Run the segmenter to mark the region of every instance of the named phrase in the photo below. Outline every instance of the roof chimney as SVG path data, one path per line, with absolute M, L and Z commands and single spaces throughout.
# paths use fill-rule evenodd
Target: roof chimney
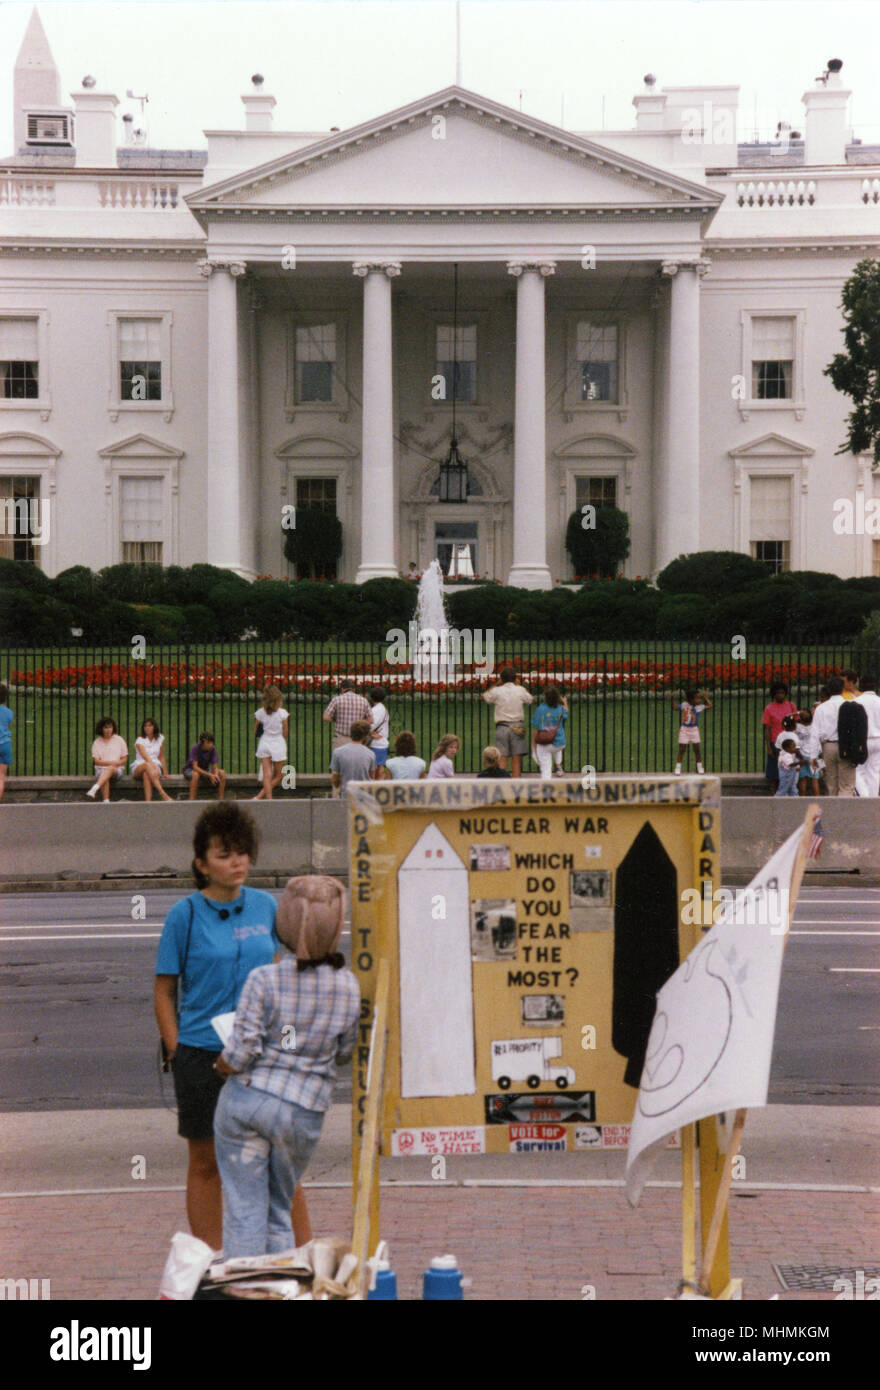
M 117 164 L 116 124 L 115 109 L 119 103 L 116 95 L 93 91 L 94 79 L 87 78 L 83 80 L 83 91 L 71 93 L 76 115 L 75 129 L 76 167 L 103 168 L 115 168 Z
M 804 161 L 806 165 L 844 164 L 847 139 L 846 117 L 848 100 L 852 92 L 845 88 L 840 76 L 843 61 L 833 58 L 828 63 L 824 73 L 817 77 L 815 87 L 802 96 L 805 109 L 805 150 Z
M 264 80 L 262 74 L 255 74 L 251 79 L 254 90 L 250 93 L 242 95 L 241 99 L 245 108 L 246 118 L 245 129 L 249 131 L 271 131 L 273 127 L 273 109 L 276 104 L 275 98 L 268 94 L 263 94 L 261 90 Z
M 645 90 L 633 97 L 632 103 L 636 108 L 636 129 L 645 131 L 664 130 L 664 113 L 666 102 L 666 93 L 655 92 L 656 77 L 650 73 L 643 78 Z

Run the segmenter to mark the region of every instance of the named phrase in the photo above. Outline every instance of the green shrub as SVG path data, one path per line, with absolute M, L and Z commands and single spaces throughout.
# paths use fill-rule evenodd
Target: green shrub
M 657 614 L 661 601 L 661 595 L 643 580 L 620 580 L 616 581 L 591 581 L 583 585 L 573 597 L 566 610 L 570 623 L 569 636 L 603 640 L 643 639 L 655 635 Z
M 0 638 L 4 646 L 31 646 L 71 644 L 71 627 L 77 625 L 70 609 L 56 598 L 31 588 L 1 587 L 0 592 Z
M 20 589 L 38 593 L 49 593 L 52 582 L 39 567 L 29 562 L 5 559 L 0 559 L 0 590 L 11 589 Z
M 208 644 L 220 642 L 222 638 L 219 633 L 219 627 L 218 618 L 212 608 L 205 604 L 185 604 L 182 609 L 184 617 L 184 636 L 190 642 Z
M 595 526 L 586 528 L 582 525 L 588 516 L 581 511 L 574 511 L 569 518 L 566 531 L 565 546 L 572 562 L 574 574 L 578 576 L 614 576 L 630 553 L 629 518 L 625 512 L 614 506 L 595 507 Z
M 655 632 L 658 638 L 683 640 L 717 638 L 716 605 L 708 598 L 695 594 L 670 594 L 663 596 L 657 612 Z M 724 641 L 724 633 L 719 639 Z
M 290 591 L 291 587 L 286 581 L 258 580 L 249 587 L 243 606 L 245 626 L 256 630 L 257 637 L 262 640 L 277 641 L 289 635 L 295 623 L 294 601 Z
M 666 593 L 700 594 L 707 597 L 721 596 L 742 590 L 749 585 L 768 578 L 766 566 L 747 555 L 737 552 L 707 552 L 679 556 L 661 571 L 656 580 L 657 588 Z
M 350 586 L 352 602 L 346 604 L 344 636 L 350 640 L 359 639 L 377 641 L 384 640 L 387 631 L 394 628 L 406 629 L 415 612 L 416 595 L 412 582 L 393 578 L 377 578 L 360 585 Z M 316 589 L 329 586 L 316 585 Z
M 173 605 L 130 605 L 132 628 L 130 633 L 144 636 L 148 644 L 164 645 L 181 643 L 185 634 L 185 616 L 182 608 Z
M 334 572 L 336 564 L 342 552 L 343 534 L 341 522 L 335 514 L 313 507 L 297 508 L 295 512 L 295 527 L 283 529 L 285 558 L 291 563 L 312 569 L 316 576 L 326 576 Z
M 87 566 L 73 566 L 59 573 L 52 582 L 52 588 L 55 596 L 75 609 L 96 602 L 95 576 Z

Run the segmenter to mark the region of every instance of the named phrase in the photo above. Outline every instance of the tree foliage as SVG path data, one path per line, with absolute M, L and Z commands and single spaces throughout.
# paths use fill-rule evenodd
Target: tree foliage
M 836 390 L 850 397 L 855 404 L 847 419 L 848 437 L 836 454 L 850 453 L 854 455 L 871 452 L 875 468 L 880 466 L 880 261 L 867 259 L 859 262 L 843 287 L 842 302 L 845 323 L 844 332 L 845 352 L 836 354 L 824 372 L 831 380 Z

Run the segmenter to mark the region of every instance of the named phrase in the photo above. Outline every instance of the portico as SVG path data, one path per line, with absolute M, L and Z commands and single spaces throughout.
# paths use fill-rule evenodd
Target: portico
M 281 500 L 311 493 L 298 479 L 323 475 L 291 466 L 311 438 L 318 458 L 344 458 L 334 502 L 345 531 L 341 575 L 362 582 L 423 567 L 458 531 L 472 547 L 478 570 L 520 587 L 547 588 L 566 565 L 554 499 L 589 487 L 591 477 L 614 480 L 621 457 L 628 460 L 628 479 L 615 502 L 631 512 L 631 534 L 640 573 L 695 547 L 699 526 L 699 312 L 703 230 L 720 200 L 707 189 L 455 89 L 204 188 L 186 200 L 205 228 L 209 308 L 209 559 L 245 573 L 279 570 Z M 450 400 L 436 391 L 441 327 L 449 336 L 452 266 L 461 272 L 460 319 L 470 334 L 469 389 L 458 402 L 459 432 L 474 484 L 466 500 L 444 504 L 431 484 L 451 436 Z M 322 337 L 326 386 L 300 390 L 296 354 L 307 330 Z M 605 368 L 587 362 L 583 323 L 597 342 L 603 333 Z M 580 438 L 596 464 L 575 472 L 566 448 Z M 509 199 L 513 186 L 532 190 L 527 206 Z M 607 440 L 608 470 L 603 467 L 596 440 Z

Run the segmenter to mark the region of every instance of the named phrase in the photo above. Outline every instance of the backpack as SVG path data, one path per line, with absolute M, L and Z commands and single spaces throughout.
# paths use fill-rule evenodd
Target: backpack
M 856 700 L 844 701 L 839 708 L 838 717 L 838 754 L 842 760 L 857 766 L 865 763 L 868 757 L 867 742 L 868 719 L 865 708 Z

